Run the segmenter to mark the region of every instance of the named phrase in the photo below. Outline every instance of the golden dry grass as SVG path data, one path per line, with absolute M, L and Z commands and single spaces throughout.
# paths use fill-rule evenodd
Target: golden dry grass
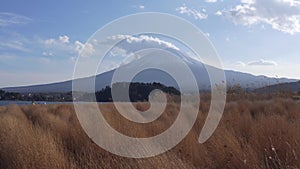
M 199 134 L 205 120 L 210 101 L 204 100 L 201 104 L 198 118 L 193 128 L 186 138 L 173 149 L 161 155 L 145 159 L 132 159 L 116 156 L 100 148 L 90 140 L 81 128 L 72 105 L 57 105 L 5 106 L 0 107 L 0 168 L 125 168 L 223 168 L 300 168 L 300 103 L 286 98 L 275 98 L 271 100 L 261 99 L 256 101 L 247 98 L 240 100 L 232 100 L 226 104 L 224 115 L 218 128 L 210 139 L 202 145 L 197 142 Z M 117 130 L 127 135 L 135 137 L 148 137 L 161 133 L 171 125 L 177 117 L 179 105 L 175 103 L 169 103 L 163 115 L 153 122 L 143 125 L 134 123 L 122 117 L 111 104 L 101 105 L 100 107 L 108 123 Z M 145 110 L 149 107 L 149 103 L 135 103 L 138 110 Z

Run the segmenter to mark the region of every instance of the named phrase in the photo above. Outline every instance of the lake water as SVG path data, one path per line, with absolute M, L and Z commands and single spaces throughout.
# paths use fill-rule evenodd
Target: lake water
M 37 104 L 41 105 L 62 104 L 88 104 L 92 102 L 54 102 L 40 101 L 36 101 L 33 103 Z M 11 101 L 3 100 L 5 101 L 0 101 L 0 106 L 13 105 L 13 104 L 20 105 L 31 105 L 32 103 L 31 101 Z M 98 104 L 111 104 L 111 102 L 98 102 Z
M 33 103 L 30 101 L 0 101 L 0 106 L 10 105 L 14 104 L 21 105 L 29 105 Z M 33 102 L 36 104 L 43 104 L 41 105 L 46 104 L 70 104 L 74 102 L 54 102 L 38 101 Z

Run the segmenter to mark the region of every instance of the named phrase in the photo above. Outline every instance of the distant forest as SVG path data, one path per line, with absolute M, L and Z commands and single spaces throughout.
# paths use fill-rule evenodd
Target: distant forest
M 21 101 L 40 101 L 55 102 L 59 102 L 72 101 L 72 92 L 62 93 L 24 93 L 10 92 L 6 92 L 2 90 L 0 90 L 0 100 L 4 100 Z
M 148 97 L 152 90 L 158 89 L 164 92 L 165 93 L 172 95 L 180 95 L 180 93 L 176 88 L 172 87 L 168 87 L 160 83 L 155 83 L 157 82 L 151 83 L 137 83 L 139 82 L 131 83 L 127 83 L 123 82 L 125 83 L 116 83 L 111 86 L 113 87 L 107 86 L 101 90 L 95 93 L 97 102 L 111 102 L 112 100 L 112 92 L 111 94 L 112 89 L 117 92 L 120 91 L 124 92 L 128 87 L 129 89 L 129 97 L 131 102 L 146 101 L 148 101 Z M 91 94 L 86 94 L 82 96 L 81 100 L 86 100 L 89 98 L 91 98 Z M 119 98 L 119 100 L 113 100 L 116 101 L 125 101 L 125 98 Z
M 123 91 L 129 87 L 129 97 L 132 102 L 143 101 L 148 101 L 148 97 L 152 90 L 158 89 L 162 91 L 171 95 L 180 95 L 180 92 L 176 88 L 172 87 L 168 87 L 160 83 L 140 83 L 136 82 L 132 83 L 128 83 L 122 82 L 124 83 L 116 83 L 111 86 L 113 87 L 107 86 L 101 90 L 94 93 L 82 93 L 80 97 L 75 100 L 78 101 L 93 101 L 88 99 L 95 95 L 97 102 L 112 102 L 112 96 L 111 92 L 112 88 L 117 91 Z M 0 100 L 5 100 L 28 101 L 37 101 L 60 102 L 68 102 L 73 101 L 72 92 L 62 93 L 24 93 L 6 92 L 0 89 Z M 125 101 L 121 99 L 120 101 Z

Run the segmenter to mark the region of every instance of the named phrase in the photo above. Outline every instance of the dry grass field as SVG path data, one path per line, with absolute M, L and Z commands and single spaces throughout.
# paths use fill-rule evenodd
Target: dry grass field
M 232 96 L 226 105 L 224 115 L 219 126 L 212 137 L 203 144 L 199 144 L 197 140 L 207 114 L 209 106 L 209 99 L 203 99 L 197 120 L 193 128 L 186 138 L 172 150 L 155 157 L 143 159 L 132 159 L 116 156 L 100 148 L 90 140 L 81 128 L 72 105 L 39 105 L 21 106 L 13 105 L 0 107 L 0 168 L 22 169 L 27 168 L 94 168 L 178 168 L 182 169 L 199 168 L 237 168 L 241 169 L 254 168 L 270 169 L 277 168 L 300 168 L 300 102 L 287 98 L 268 98 L 254 99 Z M 149 137 L 160 133 L 169 127 L 176 118 L 179 108 L 178 104 L 174 102 L 168 104 L 164 113 L 154 122 L 142 125 L 133 123 L 123 118 L 116 110 L 112 104 L 99 105 L 108 123 L 117 130 L 127 135 L 137 137 Z M 135 103 L 138 110 L 146 110 L 149 103 Z

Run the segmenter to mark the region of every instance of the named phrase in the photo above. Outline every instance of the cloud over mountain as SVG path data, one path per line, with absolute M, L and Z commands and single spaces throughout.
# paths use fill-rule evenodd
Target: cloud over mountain
M 141 35 L 137 36 L 125 35 L 115 35 L 107 38 L 109 39 L 107 40 L 112 40 L 116 41 L 117 40 L 125 40 L 127 44 L 131 44 L 132 47 L 136 45 L 139 45 L 151 47 L 156 47 L 171 48 L 177 50 L 179 50 L 179 48 L 172 43 L 161 39 L 157 37 L 155 37 L 148 35 Z
M 252 66 L 277 66 L 278 65 L 275 61 L 267 60 L 259 59 L 261 60 L 249 62 L 247 65 Z

